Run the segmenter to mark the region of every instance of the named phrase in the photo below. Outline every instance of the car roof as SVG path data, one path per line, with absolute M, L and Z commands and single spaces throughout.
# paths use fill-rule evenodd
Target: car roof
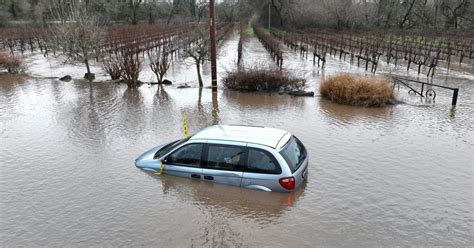
M 191 137 L 191 140 L 196 139 L 218 140 L 229 141 L 234 141 L 241 142 L 258 144 L 268 146 L 274 148 L 281 147 L 281 145 L 286 143 L 290 139 L 291 135 L 289 132 L 280 129 L 256 126 L 230 125 L 213 125 L 215 126 L 210 126 L 200 131 Z

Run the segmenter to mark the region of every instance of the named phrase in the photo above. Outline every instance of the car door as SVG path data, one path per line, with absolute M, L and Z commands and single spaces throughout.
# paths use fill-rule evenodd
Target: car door
M 243 163 L 246 158 L 245 147 L 245 143 L 234 142 L 216 143 L 209 141 L 205 147 L 203 166 L 203 177 L 204 181 L 210 181 L 218 183 L 240 186 L 243 172 L 242 171 L 242 167 Z
M 247 148 L 247 159 L 245 164 L 244 171 L 241 184 L 241 187 L 245 188 L 261 190 L 266 191 L 278 191 L 281 187 L 278 180 L 282 171 L 280 166 L 277 160 L 272 153 L 272 152 L 263 147 L 258 146 L 249 144 Z
M 202 163 L 201 159 L 203 154 L 204 144 L 202 143 L 190 143 L 182 146 L 178 148 L 172 152 L 163 159 L 164 169 L 164 173 L 175 176 L 198 179 L 200 180 L 202 177 L 202 169 L 201 165 Z

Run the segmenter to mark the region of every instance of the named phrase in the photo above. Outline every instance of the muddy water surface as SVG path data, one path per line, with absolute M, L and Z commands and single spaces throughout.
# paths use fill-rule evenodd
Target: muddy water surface
M 416 245 L 473 246 L 473 146 L 474 87 L 471 74 L 447 74 L 434 78 L 437 83 L 460 87 L 459 106 L 451 109 L 449 92 L 439 91 L 435 103 L 429 103 L 408 95 L 405 89 L 396 94 L 408 104 L 372 109 L 366 109 L 337 105 L 320 98 L 298 98 L 277 95 L 242 93 L 221 90 L 214 97 L 209 89 L 165 87 L 144 85 L 134 91 L 113 83 L 85 83 L 78 80 L 69 83 L 46 79 L 0 77 L 0 245 L 5 246 L 158 246 L 176 247 L 269 246 L 275 247 L 354 246 Z M 166 176 L 157 176 L 145 173 L 134 167 L 133 160 L 145 150 L 158 144 L 182 137 L 182 112 L 187 113 L 190 132 L 195 132 L 211 124 L 241 124 L 270 126 L 287 130 L 297 135 L 307 147 L 311 159 L 309 179 L 301 189 L 290 194 L 260 192 Z M 318 90 L 320 79 L 339 71 L 364 73 L 363 69 L 335 59 L 330 59 L 325 70 L 313 68 L 311 62 L 292 53 L 286 59 L 287 69 L 306 68 L 301 72 L 309 81 L 309 90 Z M 185 82 L 194 75 L 194 68 L 176 64 L 177 69 L 170 76 L 174 81 Z M 381 66 L 381 72 L 417 77 L 393 66 Z M 269 59 L 263 49 L 253 46 L 253 51 L 243 56 Z M 231 66 L 235 56 L 230 52 L 221 56 L 221 67 Z M 234 39 L 224 44 L 222 50 L 237 45 Z M 41 74 L 40 67 L 32 67 L 32 74 Z

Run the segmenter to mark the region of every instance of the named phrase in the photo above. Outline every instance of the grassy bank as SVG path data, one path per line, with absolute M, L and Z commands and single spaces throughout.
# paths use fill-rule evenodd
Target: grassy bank
M 392 89 L 389 84 L 388 80 L 364 77 L 347 74 L 341 74 L 327 78 L 320 86 L 320 92 L 323 97 L 337 103 L 342 104 L 366 107 L 378 107 L 390 104 L 390 100 L 394 98 L 394 94 Z

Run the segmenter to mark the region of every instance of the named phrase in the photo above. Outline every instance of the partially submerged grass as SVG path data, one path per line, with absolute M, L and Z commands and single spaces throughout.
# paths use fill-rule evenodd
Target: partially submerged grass
M 246 36 L 249 37 L 253 37 L 254 35 L 254 31 L 252 27 L 247 27 L 244 32 L 245 32 Z
M 249 20 L 247 24 L 247 28 L 244 31 L 247 37 L 253 37 L 254 35 L 254 31 L 251 24 L 251 20 Z
M 341 74 L 327 78 L 321 85 L 320 92 L 322 96 L 336 103 L 350 105 L 366 107 L 377 107 L 386 105 L 390 103 L 390 100 L 394 98 L 394 94 L 393 90 L 390 86 L 388 80 L 364 77 L 347 74 Z
M 270 34 L 270 30 L 269 29 L 265 27 L 261 27 L 261 30 L 266 34 Z
M 306 82 L 303 78 L 298 78 L 289 75 L 284 71 L 277 69 L 255 68 L 250 69 L 241 69 L 236 71 L 228 72 L 223 81 L 224 86 L 228 89 L 246 91 L 267 91 L 271 92 L 280 91 L 302 91 L 305 87 Z

